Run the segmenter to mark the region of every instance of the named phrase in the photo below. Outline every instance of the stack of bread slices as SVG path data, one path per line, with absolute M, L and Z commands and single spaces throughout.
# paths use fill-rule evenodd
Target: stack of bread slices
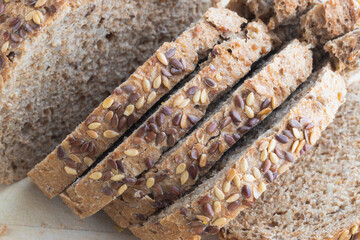
M 228 5 L 209 8 L 202 17 L 172 41 L 164 43 L 105 99 L 42 161 L 27 174 L 49 199 L 58 196 L 81 218 L 90 216 L 103 209 L 120 228 L 128 228 L 140 239 L 196 239 L 217 234 L 224 239 L 358 239 L 357 231 L 360 220 L 360 193 L 358 189 L 360 180 L 359 143 L 360 135 L 358 109 L 360 83 L 348 81 L 348 76 L 357 69 L 360 55 L 359 2 L 354 0 L 312 0 L 298 1 L 232 0 Z M 209 5 L 211 1 L 201 1 Z

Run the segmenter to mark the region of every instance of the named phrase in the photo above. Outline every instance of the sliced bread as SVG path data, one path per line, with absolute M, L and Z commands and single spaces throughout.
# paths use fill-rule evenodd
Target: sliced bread
M 226 239 L 329 239 L 351 240 L 359 239 L 357 233 L 360 222 L 360 205 L 359 190 L 360 162 L 359 158 L 360 150 L 360 116 L 357 111 L 360 103 L 360 81 L 349 86 L 345 104 L 339 110 L 334 121 L 324 132 L 312 151 L 300 158 L 298 164 L 290 168 L 289 172 L 280 177 L 257 201 L 252 209 L 247 209 L 242 212 L 221 231 L 221 238 Z
M 249 23 L 245 31 L 247 36 L 241 34 L 215 47 L 212 53 L 209 62 L 199 73 L 162 104 L 160 108 L 149 117 L 144 124 L 140 127 L 124 141 L 112 152 L 83 177 L 69 187 L 61 196 L 62 200 L 77 214 L 81 217 L 87 217 L 100 210 L 118 196 L 123 194 L 128 187 L 136 184 L 137 176 L 148 169 L 150 165 L 156 163 L 164 152 L 174 145 L 179 140 L 204 116 L 211 103 L 227 92 L 250 71 L 253 63 L 269 52 L 272 48 L 271 34 L 267 31 L 267 27 L 261 22 Z
M 0 43 L 1 50 L 0 65 L 0 183 L 9 184 L 25 177 L 27 172 L 40 161 L 83 119 L 117 86 L 122 82 L 164 42 L 172 39 L 188 27 L 191 23 L 199 18 L 215 2 L 211 0 L 185 0 L 173 1 L 151 0 L 146 1 L 132 0 L 109 0 L 105 1 L 95 0 L 80 1 L 66 0 L 26 0 L 22 1 L 0 1 L 0 26 L 2 37 Z
M 51 153 L 31 170 L 28 175 L 37 186 L 50 198 L 59 194 L 79 176 L 121 136 L 128 129 L 165 94 L 186 76 L 194 70 L 201 56 L 206 54 L 216 43 L 222 39 L 221 34 L 228 35 L 241 31 L 241 25 L 247 20 L 240 18 L 237 14 L 225 9 L 211 7 L 199 22 L 183 33 L 173 42 L 163 44 L 152 57 L 141 66 L 105 100 Z
M 136 236 L 142 239 L 199 239 L 201 234 L 208 233 L 213 234 L 217 232 L 242 211 L 253 206 L 255 201 L 277 177 L 287 171 L 290 166 L 316 142 L 322 132 L 333 119 L 338 108 L 345 100 L 345 83 L 342 77 L 331 70 L 328 65 L 311 76 L 309 80 L 296 91 L 295 95 L 281 107 L 273 112 L 265 121 L 265 126 L 255 128 L 253 132 L 254 136 L 249 136 L 246 142 L 240 147 L 235 149 L 235 153 L 230 151 L 224 159 L 224 167 L 208 179 L 204 179 L 202 184 L 198 186 L 195 190 L 173 204 L 158 215 L 152 217 L 142 225 L 134 225 L 129 228 Z
M 214 110 L 215 114 L 211 115 L 182 142 L 172 149 L 171 153 L 161 157 L 158 163 L 143 176 L 141 183 L 131 186 L 123 195 L 104 208 L 105 212 L 121 227 L 125 228 L 134 223 L 141 223 L 158 210 L 167 206 L 177 199 L 196 183 L 199 177 L 204 175 L 220 158 L 225 152 L 241 138 L 244 134 L 263 120 L 276 108 L 303 82 L 308 78 L 312 71 L 312 53 L 307 44 L 303 44 L 295 39 L 269 60 L 257 71 L 255 75 L 248 79 L 229 96 L 228 100 Z

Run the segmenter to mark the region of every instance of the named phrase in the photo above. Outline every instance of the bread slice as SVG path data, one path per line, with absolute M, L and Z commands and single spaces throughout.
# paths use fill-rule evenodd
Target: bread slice
M 318 139 L 322 130 L 332 121 L 339 106 L 345 101 L 344 97 L 346 93 L 344 80 L 327 66 L 312 76 L 295 94 L 288 102 L 269 116 L 267 125 L 253 130 L 255 136 L 248 136 L 246 142 L 238 150 L 236 154 L 230 152 L 224 160 L 225 167 L 217 172 L 210 178 L 206 180 L 192 192 L 176 202 L 156 216 L 152 217 L 142 225 L 134 225 L 129 228 L 136 236 L 142 239 L 197 239 L 204 233 L 215 233 L 243 210 L 254 205 L 254 202 L 278 176 L 285 172 L 299 156 L 305 153 Z
M 146 1 L 112 0 L 103 1 L 93 0 L 82 1 L 62 0 L 27 0 L 25 1 L 1 1 L 0 8 L 2 37 L 0 43 L 1 52 L 0 63 L 0 182 L 9 184 L 25 177 L 27 172 L 42 159 L 83 119 L 117 86 L 122 82 L 164 42 L 172 39 L 188 27 L 191 23 L 199 18 L 213 4 L 215 0 L 186 0 L 172 1 L 150 0 Z
M 312 9 L 305 15 L 301 17 L 301 26 L 303 31 L 303 35 L 306 40 L 310 43 L 315 45 L 320 44 L 324 44 L 328 41 L 344 34 L 353 30 L 357 24 L 359 24 L 360 15 L 359 8 L 360 10 L 358 1 L 354 0 L 331 0 L 317 5 Z
M 354 70 L 358 68 L 359 64 L 360 54 L 360 29 L 357 29 L 327 43 L 324 48 L 330 55 L 338 71 Z
M 360 221 L 359 178 L 360 172 L 359 150 L 360 144 L 360 116 L 357 111 L 360 103 L 360 81 L 349 86 L 345 104 L 339 110 L 334 121 L 323 133 L 313 150 L 301 158 L 298 164 L 290 168 L 289 172 L 280 177 L 278 181 L 271 186 L 255 204 L 253 208 L 244 210 L 239 216 L 228 224 L 221 232 L 223 239 L 330 239 L 338 239 L 343 240 L 358 239 L 357 231 Z
M 271 34 L 267 31 L 267 27 L 261 22 L 253 22 L 245 29 L 246 36 L 241 35 L 233 38 L 215 47 L 212 53 L 213 58 L 209 60 L 209 65 L 205 67 L 192 79 L 174 94 L 133 133 L 112 152 L 83 177 L 69 187 L 61 196 L 62 200 L 80 217 L 87 217 L 97 212 L 119 195 L 123 194 L 128 187 L 136 184 L 136 177 L 158 161 L 163 153 L 171 147 L 179 140 L 203 117 L 211 102 L 227 92 L 243 77 L 250 71 L 253 63 L 270 51 L 272 47 Z
M 194 70 L 199 60 L 199 56 L 206 54 L 222 38 L 220 34 L 230 35 L 241 31 L 241 26 L 246 20 L 237 16 L 237 14 L 225 9 L 211 8 L 199 22 L 183 33 L 173 42 L 163 44 L 152 57 L 141 66 L 105 100 L 51 153 L 31 170 L 28 175 L 39 188 L 50 198 L 59 194 L 79 176 L 100 156 L 128 129 L 165 94 L 186 76 Z
M 141 223 L 158 210 L 165 207 L 182 195 L 197 182 L 198 178 L 202 176 L 219 160 L 221 156 L 247 132 L 265 118 L 276 108 L 303 82 L 308 78 L 312 71 L 312 53 L 307 44 L 302 44 L 298 40 L 294 40 L 262 66 L 254 76 L 248 79 L 229 96 L 228 100 L 214 110 L 215 114 L 211 115 L 182 142 L 172 149 L 171 153 L 161 157 L 160 161 L 142 178 L 142 182 L 131 187 L 122 195 L 122 199 L 118 198 L 103 209 L 120 227 L 125 228 L 134 223 Z

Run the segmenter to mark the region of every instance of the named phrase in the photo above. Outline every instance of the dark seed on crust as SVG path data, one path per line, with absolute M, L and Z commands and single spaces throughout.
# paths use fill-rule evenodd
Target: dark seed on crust
M 110 185 L 111 188 L 117 190 L 124 184 L 120 182 L 111 182 Z
M 205 232 L 206 232 L 212 235 L 217 234 L 220 230 L 220 228 L 216 226 L 207 226 L 205 230 Z
M 172 73 L 170 74 L 177 75 L 181 74 L 182 70 L 180 69 L 175 68 L 171 68 L 170 72 Z
M 96 151 L 96 148 L 94 143 L 93 142 L 89 142 L 88 153 L 91 155 L 95 155 Z
M 6 60 L 5 60 L 4 56 L 0 55 L 0 70 L 4 68 L 5 68 L 6 64 Z
M 235 143 L 235 141 L 232 136 L 225 134 L 224 136 L 226 143 L 230 146 L 234 145 Z
M 0 15 L 4 13 L 4 2 L 0 2 Z
M 211 199 L 212 198 L 208 195 L 204 195 L 206 196 L 201 197 L 199 201 L 197 202 L 201 205 L 202 205 L 206 203 L 209 203 Z
M 16 32 L 21 28 L 22 24 L 20 20 L 19 22 L 15 24 L 13 28 L 13 32 Z
M 211 53 L 212 57 L 215 57 L 221 53 L 219 49 L 215 48 L 216 49 L 213 49 Z
M 306 143 L 303 149 L 301 150 L 304 150 L 306 153 L 309 149 L 310 150 L 311 147 L 312 146 Z
M 76 154 L 81 153 L 80 148 L 81 147 L 72 147 L 71 150 L 72 153 Z
M 110 180 L 113 175 L 114 174 L 110 171 L 108 171 L 104 173 L 103 176 L 103 181 L 107 181 Z
M 127 117 L 127 125 L 128 127 L 132 126 L 135 122 L 136 120 L 134 114 L 133 114 Z
M 180 61 L 174 58 L 169 61 L 170 65 L 177 69 L 181 69 L 182 71 L 183 67 Z
M 214 142 L 211 146 L 208 151 L 209 151 L 210 154 L 214 154 L 218 149 L 219 143 L 218 142 Z
M 189 175 L 194 181 L 198 173 L 198 170 L 196 166 L 192 165 L 188 168 Z
M 80 139 L 75 139 L 70 145 L 74 147 L 78 147 L 82 145 L 84 142 L 84 140 Z
M 166 135 L 175 134 L 173 135 L 177 134 L 178 130 L 177 132 L 176 128 L 169 128 L 165 130 Z
M 145 215 L 141 214 L 136 214 L 136 217 L 139 221 L 143 222 L 147 220 L 147 217 Z
M 63 158 L 65 155 L 65 153 L 62 147 L 60 145 L 57 149 L 57 155 L 59 159 L 63 159 Z
M 57 10 L 57 9 L 54 5 L 50 5 L 49 9 L 49 13 L 52 15 L 56 14 Z
M 251 191 L 249 187 L 245 185 L 244 185 L 241 190 L 241 193 L 244 198 L 250 198 L 251 196 Z
M 18 23 L 20 22 L 20 18 L 18 17 L 16 18 L 15 18 L 10 21 L 9 22 L 9 27 L 13 27 L 14 26 Z
M 290 162 L 294 162 L 295 160 L 294 156 L 290 153 L 286 151 L 284 151 L 285 157 L 286 160 Z
M 211 88 L 215 87 L 216 85 L 215 81 L 211 80 L 213 79 L 208 78 L 204 78 L 204 81 L 207 86 Z
M 89 148 L 90 142 L 87 142 L 85 143 L 81 146 L 80 151 L 83 153 L 87 152 Z
M 168 50 L 165 52 L 165 57 L 169 59 L 175 55 L 176 50 L 177 49 L 173 48 Z
M 261 121 L 257 118 L 252 118 L 248 120 L 246 124 L 248 126 L 252 127 L 259 123 Z
M 254 201 L 245 200 L 245 198 L 242 202 L 242 204 L 249 207 L 253 207 L 254 205 Z
M 121 87 L 122 89 L 123 90 L 128 93 L 131 93 L 135 91 L 135 87 L 131 85 L 125 85 Z
M 270 159 L 269 161 L 268 159 L 264 161 L 261 167 L 261 169 L 263 172 L 267 172 L 270 168 L 271 164 Z
M 22 27 L 19 31 L 19 36 L 24 39 L 27 37 L 27 33 L 25 29 L 23 28 Z
M 183 70 L 186 70 L 187 69 L 187 65 L 185 60 L 182 58 L 180 58 L 180 61 L 183 67 Z
M 274 172 L 273 175 L 273 180 L 275 180 L 279 174 L 276 172 Z
M 148 130 L 150 128 L 146 125 L 143 126 L 136 131 L 136 136 L 139 137 L 143 137 Z
M 168 77 L 172 77 L 173 76 L 167 69 L 163 68 L 162 67 L 161 71 L 164 76 Z
M 198 235 L 200 235 L 205 231 L 206 227 L 204 226 L 196 226 L 198 227 L 193 227 L 192 229 L 192 233 Z
M 113 192 L 112 191 L 110 188 L 104 187 L 102 190 L 102 191 L 104 195 L 108 195 L 108 196 L 112 195 Z
M 285 130 L 284 129 L 283 134 L 289 138 L 294 138 L 294 136 L 291 131 L 287 130 Z
M 172 115 L 173 111 L 170 107 L 164 106 L 161 108 L 162 113 L 168 116 Z
M 235 133 L 232 135 L 235 141 L 238 141 L 241 137 L 239 134 Z
M 194 147 L 190 152 L 189 156 L 190 156 L 191 159 L 195 161 L 199 158 L 199 154 L 198 150 Z
M 234 110 L 233 110 L 231 111 L 230 112 L 230 116 L 232 120 L 234 123 L 235 124 L 237 124 L 241 122 L 241 118 L 238 112 Z
M 307 124 L 305 128 L 306 130 L 310 130 L 310 129 L 314 128 L 314 124 L 312 123 L 308 123 L 310 124 Z
M 174 162 L 177 163 L 180 161 L 180 157 L 181 156 L 177 155 L 175 156 L 174 157 Z
M 170 186 L 170 193 L 176 197 L 177 198 L 181 196 L 181 194 L 179 188 L 175 186 Z
M 260 109 L 261 107 L 261 110 L 266 108 L 270 105 L 271 101 L 271 98 L 269 98 L 265 99 L 262 103 Z
M 149 126 L 150 130 L 157 134 L 158 132 L 159 134 L 159 129 L 157 125 L 153 123 L 150 123 Z
M 71 168 L 76 169 L 77 168 L 77 164 L 73 161 L 71 159 L 67 159 L 65 162 L 66 166 L 70 167 Z
M 136 179 L 130 178 L 125 178 L 122 180 L 125 184 L 130 185 L 135 185 L 136 181 Z
M 265 179 L 269 182 L 272 183 L 274 179 L 273 173 L 272 172 L 268 170 L 268 172 L 267 170 L 264 174 Z
M 75 138 L 71 135 L 70 134 L 67 138 L 67 140 L 71 146 L 72 142 L 76 141 L 75 140 Z
M 120 106 L 121 108 L 121 104 L 119 102 L 115 101 L 113 103 L 109 108 L 109 110 L 114 111 L 118 109 Z
M 198 87 L 194 86 L 194 87 L 189 88 L 187 92 L 187 94 L 191 96 L 195 94 L 198 90 Z
M 157 194 L 157 195 L 162 196 L 163 196 L 164 192 L 163 194 L 163 190 L 161 186 L 157 183 L 155 183 L 153 187 L 155 191 Z
M 245 105 L 244 101 L 240 95 L 236 95 L 234 98 L 234 100 L 235 106 L 241 108 L 243 111 L 245 106 Z
M 156 115 L 156 122 L 157 126 L 161 127 L 163 124 L 165 119 L 165 115 L 164 113 L 160 113 Z
M 109 167 L 116 170 L 118 169 L 118 167 L 116 163 L 113 159 L 110 158 L 110 160 L 109 158 L 107 162 Z
M 3 34 L 4 41 L 8 41 L 10 38 L 10 32 L 9 31 L 5 31 Z
M 209 134 L 212 134 L 217 128 L 218 125 L 216 121 L 211 122 L 206 128 L 206 132 Z
M 118 115 L 114 114 L 111 120 L 111 127 L 113 128 L 117 128 L 119 121 Z
M 210 217 L 214 217 L 214 212 L 211 205 L 208 203 L 207 203 L 203 205 L 203 210 L 206 216 L 212 218 Z
M 174 118 L 172 120 L 173 125 L 175 126 L 179 126 L 182 116 L 182 113 L 177 113 L 179 114 L 176 114 Z
M 118 169 L 120 172 L 124 172 L 125 170 L 124 166 L 122 162 L 123 161 L 117 160 L 116 163 L 118 167 Z
M 284 155 L 281 150 L 277 147 L 275 147 L 274 151 L 277 156 L 281 159 L 284 159 Z
M 188 117 L 187 117 L 189 121 L 191 124 L 196 125 L 196 124 L 200 119 L 196 116 L 192 115 L 188 115 Z
M 138 93 L 134 93 L 130 95 L 129 98 L 129 103 L 133 104 L 134 103 L 142 96 Z
M 137 186 L 142 184 L 146 181 L 145 180 L 144 178 L 139 178 L 138 180 L 137 178 L 135 185 L 137 185 Z M 146 195 L 141 195 L 141 198 L 145 196 Z M 142 193 L 141 191 L 140 193 Z
M 94 122 L 95 118 L 96 120 L 96 115 L 91 115 L 88 117 L 87 118 L 85 121 L 85 125 L 87 126 Z
M 144 159 L 145 165 L 146 165 L 148 169 L 151 169 L 154 165 L 154 163 L 152 159 L 153 158 L 147 157 Z
M 180 213 L 185 216 L 187 216 L 187 209 L 183 207 L 180 209 Z
M 118 128 L 119 130 L 123 129 L 126 125 L 127 121 L 126 117 L 122 116 L 124 117 L 121 117 L 119 121 Z
M 231 117 L 227 117 L 222 121 L 221 125 L 221 129 L 225 128 L 227 126 L 231 123 L 232 120 Z
M 303 126 L 295 119 L 292 119 L 289 121 L 289 125 L 294 128 L 299 128 Z
M 122 93 L 122 89 L 120 87 L 116 87 L 118 88 L 115 88 L 114 92 L 116 95 L 120 95 Z
M 153 132 L 149 132 L 144 138 L 146 142 L 150 143 L 151 142 L 156 138 L 156 134 Z
M 159 174 L 155 176 L 155 182 L 158 183 L 159 183 L 165 180 L 168 175 L 163 173 L 161 174 Z
M 173 146 L 175 144 L 176 140 L 175 136 L 173 134 L 169 134 L 171 135 L 168 135 L 167 142 L 168 146 Z
M 209 65 L 209 66 L 212 71 L 215 71 L 216 69 L 216 67 L 212 64 Z
M 227 208 L 229 211 L 233 211 L 237 209 L 241 206 L 241 201 L 239 200 L 236 201 L 231 203 L 227 206 Z
M 283 144 L 286 144 L 288 141 L 288 137 L 284 135 L 280 134 L 278 135 L 275 136 L 275 137 L 277 141 Z

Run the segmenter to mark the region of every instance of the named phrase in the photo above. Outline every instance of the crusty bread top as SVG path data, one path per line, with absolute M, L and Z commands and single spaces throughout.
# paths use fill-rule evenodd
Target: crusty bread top
M 222 238 L 227 239 L 331 239 L 339 239 L 344 240 L 353 239 L 351 235 L 357 232 L 360 220 L 359 178 L 360 174 L 360 116 L 358 112 L 360 101 L 360 79 L 349 86 L 346 103 L 340 109 L 333 123 L 323 132 L 322 136 L 312 151 L 299 159 L 299 163 L 291 168 L 289 172 L 280 177 L 278 181 L 267 190 L 264 194 L 255 204 L 254 208 L 245 210 L 222 230 Z

